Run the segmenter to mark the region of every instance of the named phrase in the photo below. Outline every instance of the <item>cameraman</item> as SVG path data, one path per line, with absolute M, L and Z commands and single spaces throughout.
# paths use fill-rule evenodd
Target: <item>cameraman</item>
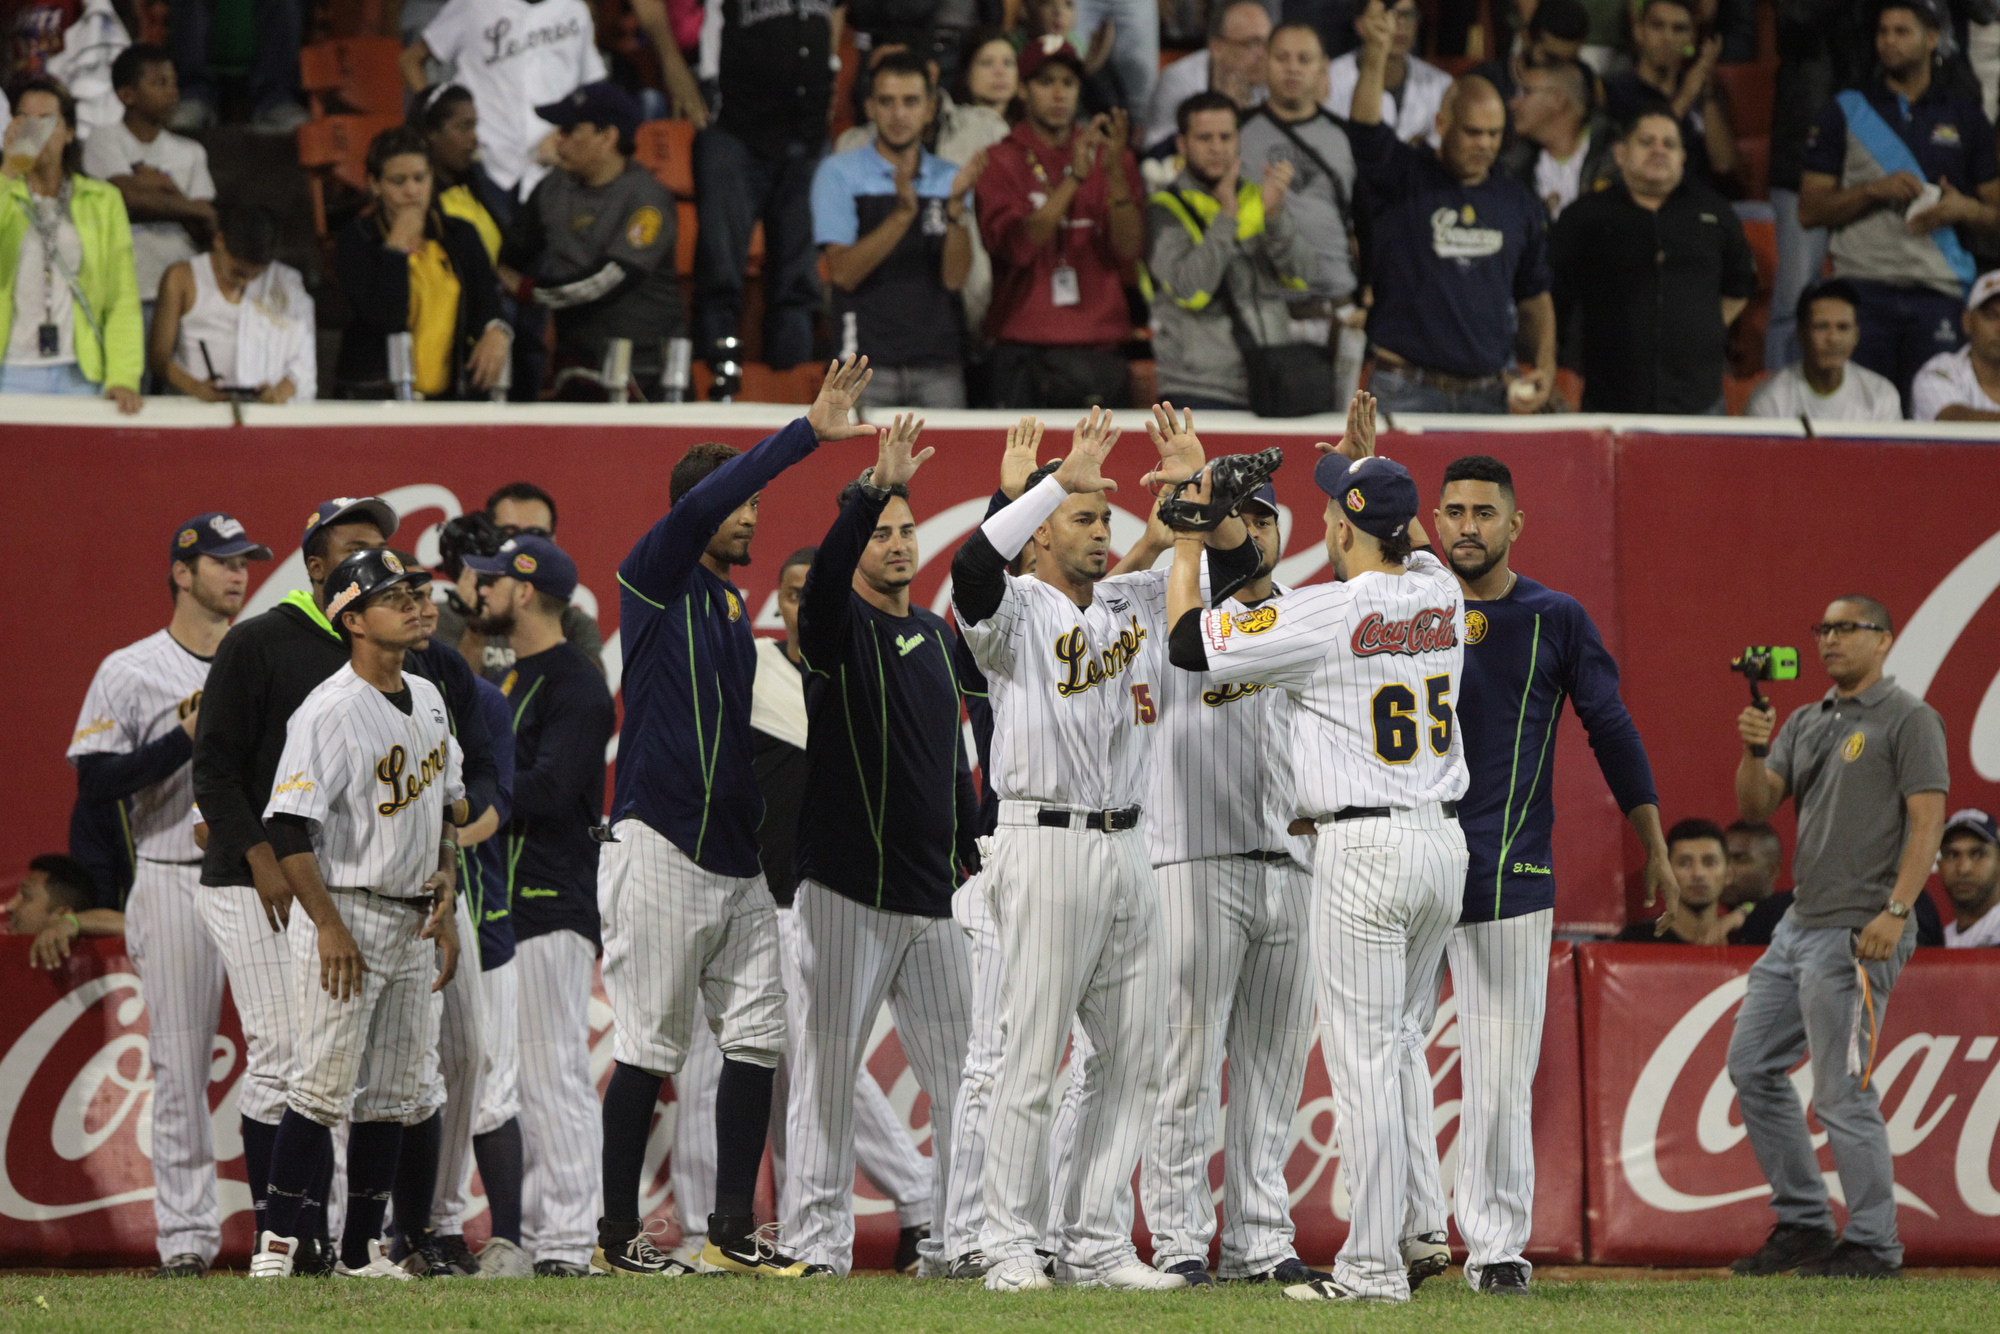
M 1871 597 L 1847 596 L 1832 603 L 1813 631 L 1820 659 L 1834 685 L 1820 701 L 1794 711 L 1773 739 L 1772 711 L 1751 705 L 1738 718 L 1744 749 L 1734 780 L 1741 818 L 1763 822 L 1791 795 L 1799 824 L 1794 860 L 1795 900 L 1750 974 L 1727 1062 L 1752 1147 L 1770 1183 L 1778 1222 L 1758 1252 L 1731 1265 L 1739 1276 L 1766 1276 L 1794 1269 L 1802 1276 L 1889 1278 L 1901 1274 L 1891 1153 L 1876 1090 L 1868 1085 L 1889 992 L 1918 941 L 1913 911 L 1938 852 L 1949 785 L 1943 723 L 1935 710 L 1881 674 L 1894 637 L 1889 612 Z M 1809 1053 L 1813 1072 L 1812 1107 L 1827 1132 L 1849 1215 L 1845 1236 L 1837 1240 L 1825 1185 L 1789 1070 Z

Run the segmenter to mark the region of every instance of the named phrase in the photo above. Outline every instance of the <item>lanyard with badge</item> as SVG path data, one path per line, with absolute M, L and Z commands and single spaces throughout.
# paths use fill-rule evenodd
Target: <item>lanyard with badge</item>
M 44 317 L 37 331 L 37 354 L 43 357 L 54 357 L 60 354 L 60 334 L 55 305 L 59 289 L 72 296 L 101 346 L 102 333 L 95 315 L 69 266 L 60 253 L 61 221 L 69 215 L 73 183 L 66 174 L 58 194 L 52 201 L 39 198 L 30 189 L 25 211 L 38 236 L 42 248 Z M 63 288 L 58 289 L 55 279 L 59 273 Z
M 1051 304 L 1059 308 L 1079 305 L 1081 300 L 1079 275 L 1067 256 L 1069 232 L 1067 208 L 1063 220 L 1058 226 L 1058 262 L 1051 272 Z M 1032 150 L 1027 153 L 1030 168 L 1046 197 L 1053 189 L 1050 179 L 1037 154 Z M 1073 168 L 1066 163 L 1062 179 L 1067 180 L 1073 176 Z

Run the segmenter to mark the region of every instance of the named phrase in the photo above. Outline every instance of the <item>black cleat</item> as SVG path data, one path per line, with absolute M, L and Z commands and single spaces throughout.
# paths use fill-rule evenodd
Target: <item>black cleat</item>
M 834 1273 L 829 1265 L 812 1264 L 781 1252 L 775 1244 L 776 1224 L 769 1224 L 746 1235 L 733 1237 L 718 1235 L 712 1217 L 710 1237 L 700 1257 L 703 1272 L 717 1272 L 761 1278 L 787 1279 L 822 1276 Z
M 1733 1274 L 1745 1277 L 1762 1277 L 1778 1275 L 1807 1264 L 1814 1264 L 1827 1260 L 1836 1251 L 1837 1239 L 1832 1230 L 1806 1228 L 1780 1223 L 1773 1228 L 1766 1240 L 1756 1253 L 1733 1262 L 1730 1267 Z
M 534 1268 L 536 1277 L 565 1279 L 591 1277 L 591 1269 L 586 1265 L 556 1260 L 536 1261 Z
M 1443 1273 L 1450 1265 L 1450 1254 L 1446 1233 L 1433 1232 L 1404 1238 L 1398 1247 L 1405 1264 L 1408 1287 L 1412 1295 L 1428 1279 Z
M 920 1261 L 918 1243 L 930 1237 L 930 1228 L 923 1226 L 900 1228 L 898 1245 L 893 1264 L 894 1272 L 912 1277 L 918 1273 Z
M 1501 1262 L 1481 1268 L 1477 1289 L 1482 1295 L 1523 1296 L 1529 1293 L 1529 1280 L 1527 1268 L 1519 1262 Z
M 685 1277 L 695 1272 L 692 1267 L 659 1250 L 646 1230 L 641 1230 L 621 1242 L 600 1234 L 599 1244 L 594 1250 L 590 1267 L 595 1275 L 614 1277 Z M 663 1226 L 662 1220 L 651 1220 Z
M 989 1264 L 982 1250 L 974 1249 L 959 1256 L 950 1262 L 943 1276 L 949 1280 L 983 1280 Z
M 1188 1287 L 1213 1286 L 1217 1282 L 1201 1260 L 1186 1260 L 1170 1267 L 1163 1272 L 1169 1275 L 1181 1277 Z
M 1235 1281 L 1247 1283 L 1274 1282 L 1287 1285 L 1306 1284 L 1318 1282 L 1329 1282 L 1333 1279 L 1330 1273 L 1313 1269 L 1295 1257 L 1287 1257 L 1270 1270 L 1245 1276 Z
M 152 1277 L 161 1279 L 180 1278 L 199 1278 L 205 1275 L 207 1266 L 198 1254 L 190 1253 L 181 1253 L 173 1256 L 163 1262 L 154 1272 Z
M 1825 1259 L 1800 1263 L 1796 1271 L 1799 1278 L 1899 1279 L 1904 1274 L 1900 1263 L 1892 1262 L 1870 1248 L 1842 1240 Z
M 437 1278 L 469 1277 L 477 1274 L 479 1266 L 459 1234 L 447 1237 L 427 1229 L 407 1240 L 407 1251 L 400 1263 L 406 1272 L 420 1277 Z

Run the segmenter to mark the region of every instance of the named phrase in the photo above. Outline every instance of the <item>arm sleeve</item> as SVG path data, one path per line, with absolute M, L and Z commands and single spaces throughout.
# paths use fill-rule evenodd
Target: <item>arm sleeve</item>
M 1201 609 L 1190 609 L 1174 625 L 1170 633 L 1168 646 L 1170 663 L 1177 668 L 1192 672 L 1206 672 L 1208 667 L 1206 652 L 1203 645 L 1202 624 L 1204 614 Z
M 1148 270 L 1178 306 L 1197 311 L 1207 308 L 1226 279 L 1227 271 L 1242 246 L 1229 226 L 1211 226 L 1197 240 L 1166 203 L 1154 202 L 1147 209 L 1147 226 L 1154 239 L 1148 257 Z
M 858 213 L 853 193 L 847 188 L 833 158 L 824 158 L 815 171 L 811 189 L 811 211 L 815 245 L 853 245 L 859 237 Z
M 1359 177 L 1366 181 L 1380 205 L 1394 202 L 1405 193 L 1418 150 L 1400 142 L 1393 126 L 1386 122 L 1373 125 L 1364 125 L 1348 122 L 1346 126 Z
M 689 491 L 636 545 L 620 565 L 619 579 L 641 597 L 658 604 L 673 594 L 699 559 L 708 542 L 726 518 L 784 470 L 812 453 L 818 442 L 809 422 L 802 416 L 746 452 L 724 463 Z
M 954 556 L 952 564 L 953 606 L 961 628 L 976 626 L 993 616 L 1000 606 L 1006 593 L 1007 561 L 998 552 L 982 530 L 975 530 Z
M 495 794 L 494 807 L 499 824 L 504 827 L 512 818 L 515 748 L 511 727 L 512 717 L 505 695 L 492 682 L 476 677 L 477 707 L 486 726 L 491 743 L 495 769 Z
M 1927 705 L 1908 713 L 1900 728 L 1896 741 L 1896 767 L 1899 792 L 1904 798 L 1924 792 L 1947 792 L 1950 788 L 1946 739 L 1941 716 Z
M 439 645 L 442 651 L 437 654 L 441 674 L 450 679 L 439 683 L 442 689 L 448 688 L 448 705 L 463 757 L 463 779 L 473 818 L 477 818 L 486 808 L 497 804 L 498 776 L 492 741 L 484 710 L 479 706 L 473 672 L 462 656 L 449 646 Z
M 1053 515 L 1067 497 L 1067 493 L 1052 475 L 982 523 L 980 530 L 1003 561 L 1010 561 L 1021 551 L 1038 527 Z
M 964 731 L 962 727 L 958 730 L 957 757 L 955 775 L 955 853 L 963 875 L 970 876 L 982 870 L 977 841 L 981 820 L 980 801 L 963 741 Z
M 1226 587 L 1255 577 L 1261 558 L 1259 551 L 1247 537 L 1237 547 L 1228 549 L 1204 548 L 1205 562 L 1203 572 L 1204 590 L 1220 586 Z
M 563 690 L 540 692 L 541 715 L 537 753 L 533 765 L 515 768 L 511 812 L 516 819 L 565 819 L 573 812 L 578 793 L 587 789 L 594 774 L 601 775 L 605 745 L 612 731 L 610 694 L 601 680 L 584 681 L 580 678 L 562 682 Z M 590 794 L 593 806 L 601 802 L 601 792 Z
M 311 835 L 313 824 L 303 817 L 288 813 L 280 813 L 272 817 L 266 825 L 275 856 L 280 860 L 302 853 L 314 852 Z
M 106 204 L 113 213 L 110 251 L 105 257 L 112 296 L 103 314 L 104 385 L 138 390 L 145 359 L 145 332 L 136 277 L 131 230 L 123 195 L 111 189 Z
M 855 497 L 841 511 L 818 547 L 803 590 L 799 610 L 799 649 L 808 669 L 825 674 L 842 655 L 848 633 L 853 597 L 852 578 L 889 496 L 885 493 L 876 499 L 857 487 Z
M 1828 99 L 1820 108 L 1807 135 L 1802 170 L 1832 176 L 1838 181 L 1843 178 L 1847 151 L 1847 131 L 1845 113 L 1836 101 Z
M 210 852 L 233 862 L 267 838 L 261 822 L 261 803 L 246 795 L 255 761 L 256 735 L 264 704 L 262 685 L 269 678 L 261 652 L 237 630 L 224 637 L 206 679 L 193 750 L 194 797 L 210 830 Z
M 1587 612 L 1577 605 L 1572 632 L 1570 679 L 1566 684 L 1575 711 L 1586 730 L 1601 772 L 1623 814 L 1641 805 L 1659 802 L 1644 744 L 1620 696 L 1618 668 Z
M 1965 156 L 1967 175 L 1967 184 L 1963 192 L 1968 194 L 1976 192 L 1978 188 L 2000 176 L 2000 152 L 1996 152 L 1996 134 L 1993 124 L 1982 115 L 1970 114 L 1961 122 L 1965 127 Z
M 112 800 L 129 796 L 172 775 L 192 757 L 193 745 L 184 728 L 176 726 L 137 750 L 121 754 L 93 753 L 76 757 L 79 796 L 89 800 Z

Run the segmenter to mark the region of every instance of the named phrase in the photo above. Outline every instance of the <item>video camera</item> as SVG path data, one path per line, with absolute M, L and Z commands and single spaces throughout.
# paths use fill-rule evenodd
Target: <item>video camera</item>
M 1748 646 L 1731 663 L 1729 669 L 1744 676 L 1750 692 L 1752 705 L 1768 712 L 1773 707 L 1757 688 L 1761 681 L 1795 680 L 1800 672 L 1797 649 L 1781 646 Z M 1753 755 L 1762 757 L 1768 754 L 1768 746 L 1751 747 Z

